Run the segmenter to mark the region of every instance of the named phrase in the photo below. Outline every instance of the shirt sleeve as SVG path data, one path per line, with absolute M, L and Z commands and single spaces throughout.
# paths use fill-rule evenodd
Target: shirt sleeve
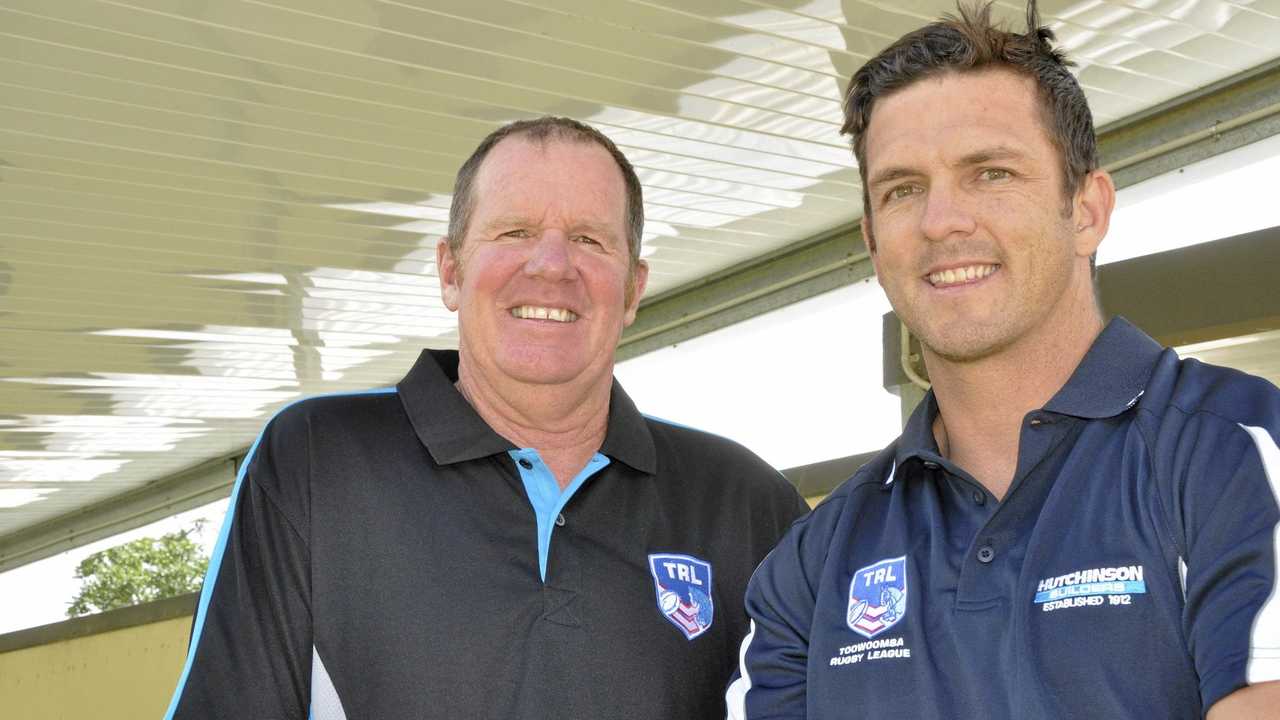
M 747 585 L 745 606 L 750 619 L 749 631 L 739 651 L 739 666 L 735 671 L 726 694 L 727 716 L 730 720 L 804 718 L 806 713 L 806 686 L 809 634 L 815 608 L 815 583 L 821 567 L 809 568 L 804 557 L 805 540 L 811 515 L 794 524 L 775 548 L 762 562 Z
M 1204 710 L 1241 686 L 1280 678 L 1280 595 L 1277 591 L 1277 550 L 1280 513 L 1276 492 L 1280 482 L 1280 452 L 1276 445 L 1277 429 L 1243 424 L 1228 425 L 1223 432 L 1203 435 L 1187 450 L 1181 512 L 1186 544 L 1182 570 L 1186 602 L 1183 615 L 1184 631 L 1198 673 Z
M 285 507 L 306 507 L 299 495 L 306 488 L 290 490 L 289 480 L 300 473 L 290 456 L 305 456 L 305 450 L 286 440 L 275 419 L 269 424 L 247 454 L 233 489 L 229 508 L 210 562 L 194 620 L 188 656 L 165 720 L 196 718 L 263 718 L 303 720 L 309 706 L 312 638 L 310 607 L 309 556 L 301 512 L 288 512 Z

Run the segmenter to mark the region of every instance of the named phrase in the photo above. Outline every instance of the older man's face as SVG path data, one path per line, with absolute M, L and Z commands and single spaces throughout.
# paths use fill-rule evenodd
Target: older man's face
M 643 261 L 632 269 L 626 236 L 624 184 L 620 170 L 608 152 L 595 144 L 558 141 L 536 144 L 517 136 L 500 141 L 485 160 L 474 183 L 475 208 L 458 258 L 452 255 L 443 241 L 437 252 L 444 304 L 459 314 L 461 361 L 492 382 L 515 381 L 526 384 L 608 383 L 612 372 L 614 351 L 623 329 L 633 321 L 648 273 Z

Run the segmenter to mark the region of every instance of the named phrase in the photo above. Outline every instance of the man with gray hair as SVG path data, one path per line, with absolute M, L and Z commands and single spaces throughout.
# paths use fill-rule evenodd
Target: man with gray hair
M 197 611 L 188 661 L 167 717 L 175 718 L 704 718 L 724 714 L 722 691 L 747 625 L 741 599 L 751 571 L 805 506 L 793 487 L 763 461 L 729 440 L 642 416 L 612 376 L 616 343 L 635 316 L 649 271 L 639 252 L 643 220 L 640 184 L 629 162 L 606 136 L 567 118 L 543 118 L 504 125 L 484 140 L 458 173 L 448 235 L 436 249 L 443 304 L 459 315 L 459 350 L 425 352 L 396 388 L 306 400 L 284 409 L 269 423 L 245 461 Z
M 1030 3 L 1026 33 L 1012 33 L 991 23 L 989 4 L 929 25 L 900 38 L 853 75 L 844 111 L 864 185 L 863 233 L 880 283 L 898 316 L 921 342 L 932 387 L 898 439 L 791 529 L 751 579 L 746 603 L 753 622 L 729 696 L 730 716 L 740 718 L 841 718 L 885 715 L 906 718 L 1245 718 L 1280 717 L 1280 602 L 1277 591 L 1280 390 L 1258 378 L 1180 358 L 1119 317 L 1104 323 L 1093 281 L 1093 255 L 1105 235 L 1116 197 L 1111 178 L 1100 167 L 1086 98 Z

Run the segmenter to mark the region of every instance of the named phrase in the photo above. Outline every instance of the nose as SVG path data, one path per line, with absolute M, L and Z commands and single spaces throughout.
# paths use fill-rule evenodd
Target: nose
M 569 278 L 574 271 L 570 251 L 570 243 L 567 234 L 559 230 L 550 229 L 542 232 L 534 241 L 524 265 L 523 270 L 526 275 L 552 281 L 557 281 Z
M 972 233 L 975 228 L 974 218 L 964 193 L 957 189 L 948 187 L 939 182 L 929 188 L 921 221 L 921 230 L 928 240 L 939 241 L 955 235 L 966 235 Z

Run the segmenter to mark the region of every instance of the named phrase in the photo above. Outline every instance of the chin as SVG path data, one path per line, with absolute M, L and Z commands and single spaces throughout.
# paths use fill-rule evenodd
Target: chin
M 923 346 L 940 359 L 955 363 L 962 363 L 978 361 L 994 355 L 1010 344 L 1010 339 L 998 328 L 969 328 L 960 332 L 953 328 L 926 328 L 919 332 L 912 330 Z
M 504 375 L 514 380 L 528 384 L 544 384 L 548 385 L 568 383 L 583 376 L 588 371 L 584 363 L 566 363 L 566 352 L 536 352 L 514 353 L 500 359 L 498 366 Z

